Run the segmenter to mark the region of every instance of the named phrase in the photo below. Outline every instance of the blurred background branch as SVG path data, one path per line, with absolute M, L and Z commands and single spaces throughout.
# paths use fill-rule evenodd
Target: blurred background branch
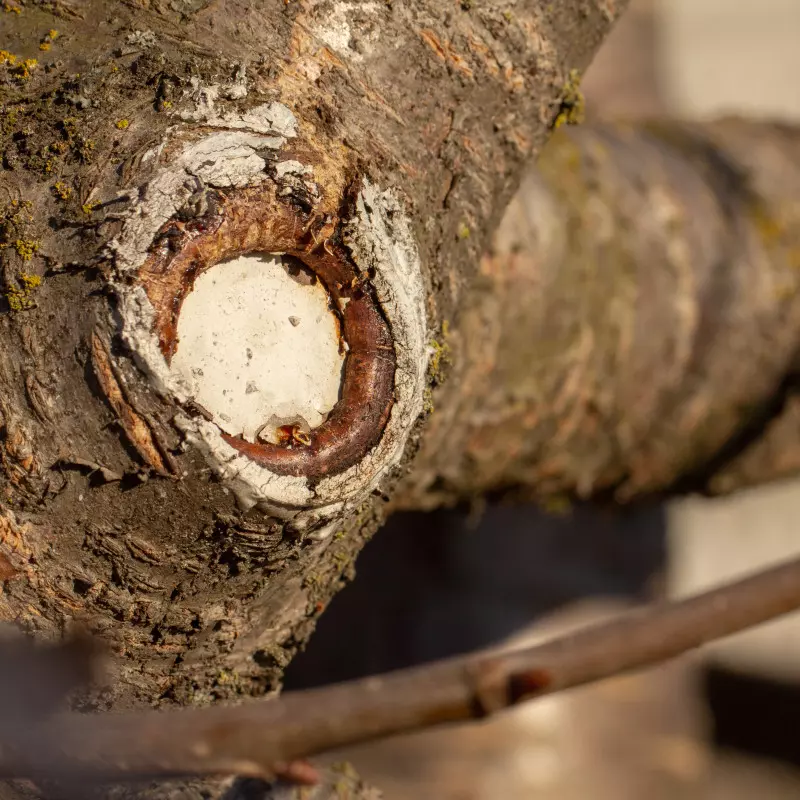
M 0 743 L 0 777 L 57 780 L 136 780 L 190 776 L 243 776 L 264 780 L 280 775 L 297 783 L 318 783 L 318 775 L 299 759 L 394 734 L 488 716 L 520 703 L 674 657 L 705 643 L 800 608 L 800 559 L 693 598 L 657 605 L 522 650 L 479 653 L 356 681 L 229 707 L 121 713 L 44 715 L 76 677 L 86 673 L 88 650 L 71 645 L 45 650 L 13 641 L 0 652 L 0 685 L 19 687 L 13 726 L 4 726 Z M 43 695 L 30 690 L 43 685 Z

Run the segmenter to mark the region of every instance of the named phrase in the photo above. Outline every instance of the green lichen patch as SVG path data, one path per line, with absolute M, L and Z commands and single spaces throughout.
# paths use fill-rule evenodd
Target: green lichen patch
M 580 124 L 584 121 L 585 113 L 585 102 L 584 97 L 580 89 L 581 75 L 579 70 L 571 69 L 563 88 L 560 103 L 553 124 L 553 129 L 557 129 L 565 124 L 570 125 Z
M 429 364 L 429 375 L 432 381 L 441 382 L 443 370 L 452 363 L 452 357 L 450 345 L 448 340 L 450 335 L 449 321 L 445 320 L 442 324 L 441 333 L 441 338 L 433 340 L 431 347 L 432 352 Z
M 441 327 L 441 335 L 430 343 L 430 358 L 428 366 L 428 384 L 423 395 L 423 409 L 425 413 L 430 414 L 434 412 L 433 389 L 444 381 L 448 367 L 452 364 L 452 353 L 449 340 L 450 336 L 450 326 L 448 320 L 444 320 Z

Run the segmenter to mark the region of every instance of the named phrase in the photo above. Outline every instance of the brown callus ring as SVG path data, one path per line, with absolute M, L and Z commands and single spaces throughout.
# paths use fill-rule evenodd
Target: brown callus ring
M 324 220 L 311 219 L 277 196 L 273 186 L 265 183 L 256 187 L 214 191 L 207 214 L 188 221 L 170 220 L 162 227 L 137 275 L 155 311 L 155 331 L 166 362 L 170 362 L 178 346 L 177 327 L 182 305 L 198 276 L 229 258 L 251 254 L 277 254 L 296 258 L 324 284 L 341 325 L 341 333 L 347 348 L 340 397 L 325 421 L 306 435 L 286 435 L 280 443 L 250 442 L 237 435 L 220 434 L 228 444 L 261 466 L 280 475 L 305 476 L 313 482 L 342 472 L 359 462 L 379 442 L 392 409 L 396 361 L 391 331 L 368 279 L 358 271 L 340 241 L 335 225 Z

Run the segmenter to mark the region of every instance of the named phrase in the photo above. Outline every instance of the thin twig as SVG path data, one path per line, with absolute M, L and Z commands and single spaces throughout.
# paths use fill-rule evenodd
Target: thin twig
M 0 748 L 0 777 L 35 777 L 43 775 L 87 775 L 118 780 L 158 776 L 230 774 L 270 778 L 277 766 L 339 747 L 445 723 L 485 716 L 520 702 L 662 661 L 714 640 L 800 608 L 800 558 L 690 599 L 651 606 L 527 649 L 508 652 L 479 653 L 352 682 L 288 694 L 273 701 L 254 701 L 234 707 L 92 715 L 67 714 L 31 730 L 13 751 Z

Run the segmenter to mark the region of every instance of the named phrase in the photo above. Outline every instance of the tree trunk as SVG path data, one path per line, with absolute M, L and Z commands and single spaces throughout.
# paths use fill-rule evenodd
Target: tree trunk
M 3 485 L 0 524 L 0 616 L 42 637 L 58 637 L 74 623 L 102 636 L 118 657 L 106 691 L 86 701 L 95 708 L 171 700 L 186 704 L 268 692 L 386 513 L 386 502 L 424 436 L 448 325 L 484 291 L 477 266 L 527 160 L 537 154 L 553 126 L 577 117 L 579 74 L 626 3 L 605 0 L 462 2 L 332 2 L 328 0 L 82 2 L 9 0 L 0 16 L 1 157 L 0 244 L 5 292 L 0 359 Z

